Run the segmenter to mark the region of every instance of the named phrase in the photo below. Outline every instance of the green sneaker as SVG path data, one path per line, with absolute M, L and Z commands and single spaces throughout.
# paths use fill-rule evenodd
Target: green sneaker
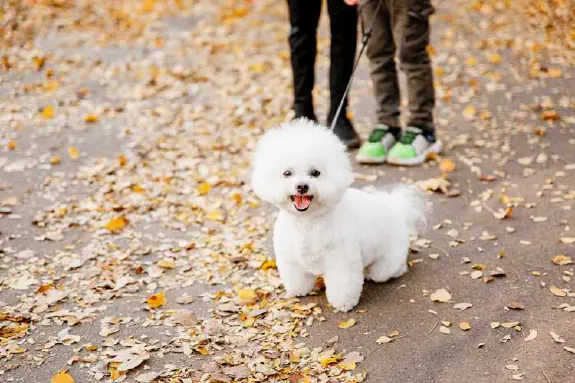
M 395 136 L 391 133 L 391 129 L 386 125 L 380 124 L 374 129 L 373 129 L 368 139 L 360 148 L 356 156 L 356 160 L 360 163 L 365 164 L 381 164 L 385 162 L 390 148 L 395 144 L 396 140 Z
M 439 154 L 442 149 L 442 142 L 434 137 L 430 137 L 433 141 L 426 137 L 421 129 L 414 127 L 406 127 L 399 140 L 390 150 L 387 158 L 387 162 L 394 165 L 412 166 L 419 165 L 425 162 L 428 154 L 433 153 Z

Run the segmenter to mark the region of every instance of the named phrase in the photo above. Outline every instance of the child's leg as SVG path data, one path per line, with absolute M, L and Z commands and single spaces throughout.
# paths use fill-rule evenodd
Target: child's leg
M 376 107 L 377 119 L 379 124 L 384 124 L 390 127 L 399 127 L 400 103 L 400 94 L 396 67 L 394 58 L 395 54 L 395 45 L 392 32 L 392 18 L 388 4 L 391 3 L 387 0 L 368 0 L 362 7 L 362 14 L 366 28 L 373 24 L 372 35 L 367 47 L 366 53 L 369 60 L 371 79 L 373 83 L 377 106 Z M 378 7 L 378 2 L 382 2 L 376 15 L 375 13 Z
M 426 133 L 434 134 L 433 111 L 435 104 L 435 97 L 432 68 L 427 48 L 430 38 L 429 16 L 434 10 L 430 0 L 413 0 L 409 1 L 395 0 L 393 4 L 392 14 L 394 37 L 398 50 L 401 69 L 406 75 L 407 81 L 410 116 L 407 125 L 420 128 Z

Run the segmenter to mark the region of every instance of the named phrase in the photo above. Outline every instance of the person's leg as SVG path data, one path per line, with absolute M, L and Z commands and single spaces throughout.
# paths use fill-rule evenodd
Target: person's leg
M 395 60 L 395 55 L 396 47 L 393 37 L 390 10 L 388 6 L 388 0 L 369 0 L 363 5 L 362 14 L 366 28 L 373 24 L 372 35 L 370 39 L 366 50 L 366 54 L 369 60 L 370 73 L 376 100 L 376 111 L 377 123 L 386 125 L 390 127 L 399 127 L 400 105 L 400 91 L 398 81 L 398 75 Z M 377 15 L 378 3 L 381 2 Z
M 433 111 L 435 103 L 435 96 L 431 64 L 427 48 L 430 33 L 429 16 L 434 10 L 430 0 L 389 0 L 393 4 L 390 8 L 394 38 L 398 51 L 401 70 L 406 73 L 410 114 L 407 125 L 400 139 L 389 152 L 387 161 L 392 164 L 403 165 L 418 165 L 424 162 L 429 154 L 442 152 L 442 144 L 440 140 L 436 139 L 433 118 Z
M 352 74 L 356 51 L 357 29 L 357 6 L 349 6 L 342 0 L 328 0 L 328 10 L 330 18 L 331 41 L 330 54 L 330 72 L 329 76 L 330 90 L 330 108 L 327 119 L 328 126 L 330 125 L 342 99 L 346 88 Z M 343 107 L 334 128 L 334 133 L 349 147 L 358 147 L 360 142 L 359 138 L 347 116 L 347 96 L 344 101 Z
M 327 119 L 331 119 L 335 113 L 340 103 L 352 73 L 354 61 L 355 61 L 357 33 L 357 6 L 349 6 L 342 0 L 328 0 L 328 10 L 330 18 L 331 41 L 330 52 L 330 71 L 329 75 L 330 95 L 330 112 Z M 347 104 L 347 97 L 342 112 L 345 112 Z
M 366 52 L 369 60 L 370 73 L 376 100 L 376 112 L 377 122 L 368 139 L 362 146 L 356 156 L 356 160 L 361 163 L 380 164 L 386 161 L 388 152 L 395 143 L 401 132 L 399 125 L 400 105 L 400 94 L 395 59 L 395 44 L 393 39 L 391 19 L 387 0 L 367 0 L 362 7 L 362 12 L 365 28 L 372 26 L 372 35 L 368 43 Z
M 400 66 L 407 78 L 407 83 L 410 114 L 407 125 L 417 127 L 429 133 L 434 133 L 433 111 L 435 104 L 435 97 L 432 68 L 430 59 L 427 49 L 430 39 L 430 29 L 429 16 L 435 11 L 430 0 L 416 0 L 406 1 L 395 0 L 394 5 L 396 21 L 394 30 L 398 46 Z
M 321 9 L 322 0 L 287 0 L 291 27 L 290 31 L 289 40 L 293 78 L 294 98 L 294 110 L 297 118 L 302 117 L 308 118 L 312 120 L 316 120 L 314 112 L 312 94 L 315 79 L 316 35 Z

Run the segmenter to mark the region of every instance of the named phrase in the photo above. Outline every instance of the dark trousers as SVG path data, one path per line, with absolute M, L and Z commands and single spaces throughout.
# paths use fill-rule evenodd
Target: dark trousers
M 313 110 L 312 92 L 315 80 L 314 72 L 317 43 L 316 33 L 321 12 L 322 0 L 288 0 L 291 29 L 289 39 L 293 77 L 294 99 L 294 108 L 296 112 L 304 110 Z M 352 71 L 356 50 L 357 26 L 357 7 L 351 7 L 345 4 L 343 0 L 327 0 L 328 10 L 330 20 L 331 38 L 330 61 L 330 114 L 328 121 L 333 116 L 343 95 Z
M 396 127 L 399 126 L 400 106 L 400 94 L 395 57 L 397 56 L 401 70 L 405 73 L 407 80 L 407 89 L 409 104 L 409 117 L 407 121 L 407 126 L 414 126 L 428 130 L 434 130 L 433 111 L 435 104 L 435 98 L 432 67 L 427 50 L 430 35 L 429 16 L 434 10 L 430 0 L 364 0 L 362 4 L 362 14 L 366 26 L 373 24 L 372 36 L 367 47 L 371 75 L 377 103 L 377 122 Z M 376 15 L 377 3 L 381 2 L 379 10 Z

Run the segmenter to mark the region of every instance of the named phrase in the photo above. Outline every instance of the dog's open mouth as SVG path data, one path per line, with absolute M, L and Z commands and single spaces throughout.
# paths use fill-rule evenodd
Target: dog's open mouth
M 292 195 L 289 197 L 297 211 L 298 211 L 302 212 L 307 210 L 310 206 L 313 199 L 313 196 L 309 195 Z

